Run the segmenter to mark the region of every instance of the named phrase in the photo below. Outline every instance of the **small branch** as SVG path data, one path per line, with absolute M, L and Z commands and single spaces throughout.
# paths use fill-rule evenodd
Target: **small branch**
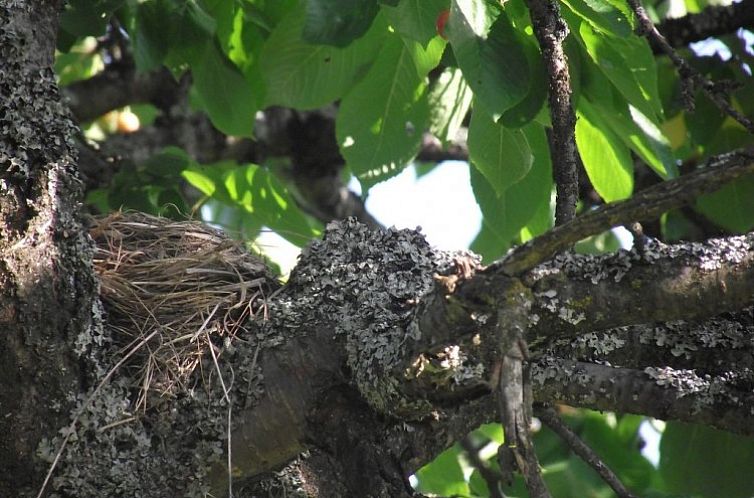
M 423 137 L 421 148 L 416 158 L 417 161 L 424 162 L 433 162 L 437 163 L 445 161 L 468 161 L 468 148 L 465 140 L 455 141 L 444 148 L 441 141 L 429 133 L 425 133 Z
M 690 97 L 694 88 L 700 88 L 718 107 L 722 111 L 734 119 L 754 135 L 754 123 L 747 117 L 735 109 L 728 100 L 725 89 L 719 84 L 714 83 L 693 69 L 684 59 L 679 56 L 649 18 L 639 0 L 627 0 L 639 22 L 638 32 L 646 36 L 662 50 L 671 60 L 676 67 L 686 87 L 683 92 Z
M 490 498 L 505 498 L 500 488 L 501 476 L 497 471 L 480 458 L 479 453 L 479 449 L 475 447 L 473 442 L 468 436 L 461 439 L 459 443 L 463 449 L 472 467 L 477 470 L 486 483 L 490 493 Z
M 561 437 L 572 450 L 576 454 L 586 463 L 594 469 L 599 475 L 615 492 L 619 498 L 637 498 L 620 481 L 613 471 L 604 463 L 592 448 L 588 445 L 562 421 L 556 411 L 551 407 L 547 405 L 541 405 L 535 409 L 535 414 L 552 430 Z
M 497 331 L 498 346 L 496 363 L 493 368 L 492 383 L 496 388 L 499 404 L 499 413 L 504 430 L 505 442 L 498 452 L 503 478 L 509 480 L 514 470 L 521 472 L 531 497 L 546 498 L 551 496 L 544 481 L 531 437 L 532 405 L 533 397 L 531 387 L 528 347 L 524 338 L 528 323 L 529 305 L 530 301 L 520 283 L 512 283 L 504 298 L 507 308 L 498 312 Z
M 754 419 L 751 415 L 751 408 L 754 404 L 754 394 L 746 387 L 751 382 L 731 375 L 697 375 L 694 371 L 668 368 L 647 367 L 642 370 L 609 366 L 563 359 L 548 356 L 537 359 L 532 366 L 535 399 L 542 402 L 567 404 L 571 406 L 610 411 L 639 414 L 664 420 L 674 420 L 707 425 L 720 429 L 746 435 L 754 435 Z
M 550 144 L 555 183 L 557 188 L 556 211 L 556 224 L 561 224 L 574 218 L 578 196 L 578 167 L 575 137 L 575 115 L 572 107 L 570 78 L 567 60 L 562 43 L 568 34 L 568 27 L 560 15 L 558 4 L 555 0 L 527 0 L 534 31 L 539 43 L 547 70 L 549 86 L 548 97 L 553 128 Z
M 490 271 L 498 271 L 508 275 L 519 275 L 543 262 L 582 239 L 602 232 L 615 226 L 636 221 L 645 221 L 658 217 L 665 212 L 687 203 L 701 194 L 712 192 L 718 189 L 728 182 L 748 173 L 754 172 L 754 149 L 746 149 L 719 155 L 711 158 L 698 170 L 690 174 L 658 184 L 636 194 L 629 200 L 608 204 L 580 216 L 572 221 L 554 228 L 548 232 L 518 247 L 506 257 L 490 266 Z
M 663 36 L 670 46 L 677 48 L 686 46 L 691 43 L 709 38 L 733 33 L 740 28 L 754 28 L 754 0 L 743 0 L 728 6 L 708 7 L 698 14 L 690 14 L 680 18 L 666 19 L 656 27 Z M 650 40 L 655 52 L 665 52 L 662 48 L 654 41 Z

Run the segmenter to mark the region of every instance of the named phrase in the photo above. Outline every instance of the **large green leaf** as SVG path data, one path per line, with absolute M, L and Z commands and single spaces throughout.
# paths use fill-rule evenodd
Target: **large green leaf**
M 582 21 L 578 27 L 579 37 L 592 61 L 607 77 L 624 96 L 628 102 L 658 126 L 662 119 L 663 112 L 658 89 L 656 64 L 650 48 L 645 40 L 634 35 L 626 38 L 620 38 L 596 32 L 588 23 Z
M 264 106 L 279 105 L 305 109 L 317 108 L 342 97 L 364 73 L 373 61 L 387 32 L 384 22 L 377 21 L 370 31 L 363 37 L 345 48 L 337 48 L 325 45 L 315 45 L 304 42 L 301 37 L 304 15 L 302 11 L 296 10 L 280 22 L 272 32 L 263 49 L 260 58 L 261 73 L 267 88 Z
M 450 4 L 449 0 L 402 0 L 394 7 L 382 6 L 390 23 L 401 36 L 414 40 L 425 46 L 431 39 L 437 35 L 436 20 L 441 11 L 448 9 Z
M 711 498 L 737 498 L 750 497 L 754 488 L 754 472 L 750 472 L 754 465 L 754 439 L 699 425 L 689 425 L 676 422 L 668 422 L 660 443 L 660 456 L 659 469 L 668 491 Z
M 251 85 L 244 77 L 237 68 L 219 49 L 215 43 L 207 43 L 201 57 L 192 66 L 192 71 L 195 87 L 203 107 L 216 127 L 225 134 L 240 136 L 252 136 L 256 110 L 258 109 L 257 96 L 254 92 Z
M 482 0 L 453 0 L 446 32 L 458 64 L 481 107 L 497 121 L 503 113 L 521 101 L 526 95 L 530 86 L 530 72 L 526 54 L 521 41 L 521 36 L 511 24 L 506 14 L 497 7 Z
M 585 98 L 581 97 L 577 111 L 576 134 L 576 142 L 585 168 L 591 182 L 595 189 L 606 202 L 610 202 L 627 198 L 631 195 L 633 188 L 633 163 L 628 149 L 618 137 L 611 131 L 598 112 Z
M 744 233 L 754 228 L 754 175 L 748 175 L 729 183 L 716 192 L 699 197 L 696 202 L 696 209 L 718 225 L 733 232 Z
M 138 4 L 130 32 L 132 41 L 134 60 L 138 69 L 144 71 L 152 69 L 161 65 L 173 41 L 171 25 L 165 25 L 164 20 L 172 17 L 175 13 L 175 5 L 169 0 L 156 0 Z
M 113 12 L 118 9 L 125 0 L 69 0 L 66 4 L 60 19 L 60 29 L 75 37 L 92 36 L 100 36 L 104 34 L 107 25 Z
M 327 44 L 339 47 L 345 47 L 367 32 L 379 10 L 378 0 L 306 0 L 306 19 L 303 31 L 303 37 L 307 42 L 322 44 Z
M 534 122 L 520 129 L 525 135 L 534 159 L 530 170 L 522 180 L 508 188 L 502 195 L 498 196 L 494 188 L 475 167 L 470 170 L 472 188 L 482 213 L 482 227 L 478 236 L 472 244 L 471 249 L 480 254 L 488 261 L 501 256 L 521 229 L 534 218 L 538 212 L 545 212 L 542 218 L 549 217 L 549 208 L 552 185 L 551 163 L 546 135 L 542 126 Z
M 454 140 L 470 107 L 473 95 L 459 68 L 445 68 L 431 87 L 428 98 L 430 109 L 430 121 L 429 128 L 431 133 L 445 143 Z
M 510 128 L 520 127 L 528 123 L 538 115 L 542 109 L 547 95 L 547 77 L 541 54 L 533 36 L 526 36 L 516 29 L 516 36 L 527 58 L 529 75 L 529 87 L 524 99 L 503 114 L 499 121 L 503 125 Z
M 569 8 L 583 19 L 589 23 L 591 27 L 605 34 L 610 34 L 625 37 L 630 35 L 632 30 L 629 20 L 632 16 L 627 16 L 605 0 L 562 0 Z
M 460 446 L 457 444 L 442 453 L 432 462 L 419 470 L 416 474 L 419 482 L 418 491 L 426 494 L 430 493 L 442 496 L 468 496 L 470 491 L 464 477 L 463 470 L 459 464 Z
M 507 188 L 521 180 L 530 170 L 533 160 L 532 152 L 524 134 L 519 130 L 510 130 L 492 121 L 491 117 L 480 111 L 475 111 L 472 116 L 468 134 L 469 160 L 483 174 L 498 196 L 502 195 Z
M 319 233 L 318 229 L 312 226 L 297 206 L 281 182 L 267 169 L 254 164 L 239 165 L 229 160 L 209 165 L 191 164 L 183 173 L 184 178 L 208 197 L 225 205 L 242 210 L 255 219 L 253 223 L 243 222 L 248 230 L 264 225 L 272 229 L 294 244 L 301 246 Z
M 343 98 L 336 121 L 336 135 L 341 152 L 351 170 L 360 180 L 364 189 L 397 173 L 414 158 L 420 147 L 423 130 L 427 128 L 428 110 L 425 78 L 420 78 L 408 49 L 399 36 L 393 34 L 387 38 L 377 59 L 365 77 Z
M 676 177 L 678 173 L 674 158 L 668 141 L 659 128 L 636 109 L 629 106 L 625 99 L 606 76 L 594 64 L 590 63 L 583 67 L 583 92 L 589 101 L 586 105 L 591 104 L 616 135 L 630 148 L 638 155 L 660 176 L 665 179 Z

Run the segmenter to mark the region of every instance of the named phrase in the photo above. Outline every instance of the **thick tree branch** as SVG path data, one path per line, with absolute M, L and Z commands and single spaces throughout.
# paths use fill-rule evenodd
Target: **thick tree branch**
M 690 370 L 665 367 L 647 367 L 642 370 L 609 366 L 550 357 L 543 357 L 534 362 L 532 373 L 535 399 L 544 402 L 553 402 L 592 409 L 641 414 L 665 420 L 676 420 L 693 423 L 699 423 L 725 430 L 748 435 L 754 434 L 754 418 L 751 413 L 754 397 L 749 386 L 752 379 L 735 379 L 746 375 L 730 371 L 727 375 L 707 375 L 701 376 Z M 739 382 L 743 388 L 735 387 Z
M 575 138 L 575 116 L 571 100 L 571 88 L 569 70 L 566 56 L 562 44 L 568 34 L 568 26 L 560 15 L 558 4 L 555 0 L 528 0 L 533 27 L 540 46 L 547 71 L 549 88 L 548 97 L 552 122 L 551 155 L 557 192 L 556 209 L 556 224 L 561 224 L 574 218 L 578 196 L 578 177 L 577 154 Z
M 518 247 L 506 257 L 490 266 L 490 271 L 501 272 L 508 275 L 519 275 L 544 261 L 582 239 L 620 225 L 627 223 L 654 219 L 669 210 L 687 203 L 701 194 L 715 191 L 728 182 L 745 174 L 754 172 L 754 148 L 718 155 L 705 162 L 700 169 L 690 174 L 658 184 L 636 194 L 629 200 L 608 204 L 586 213 L 564 225 L 558 226 L 546 233 Z
M 747 235 L 672 246 L 667 246 L 655 241 L 648 242 L 642 254 L 637 250 L 625 251 L 603 256 L 591 256 L 566 253 L 532 271 L 524 280 L 531 287 L 534 297 L 533 312 L 537 322 L 530 329 L 531 338 L 540 339 L 554 333 L 561 336 L 637 324 L 706 318 L 723 312 L 736 310 L 751 303 L 754 298 L 754 232 Z
M 699 13 L 691 14 L 678 18 L 666 19 L 656 27 L 670 45 L 675 48 L 684 47 L 691 43 L 711 37 L 715 37 L 733 33 L 740 28 L 754 29 L 754 0 L 744 0 L 727 6 L 716 6 L 708 7 Z M 656 41 L 650 40 L 655 52 L 662 52 L 666 51 Z
M 63 89 L 63 95 L 77 120 L 81 123 L 86 122 L 126 105 L 140 103 L 151 103 L 161 108 L 168 108 L 181 94 L 180 85 L 165 67 L 146 73 L 137 73 L 134 67 L 125 63 L 118 63 L 109 66 L 102 72 L 90 78 L 73 83 Z

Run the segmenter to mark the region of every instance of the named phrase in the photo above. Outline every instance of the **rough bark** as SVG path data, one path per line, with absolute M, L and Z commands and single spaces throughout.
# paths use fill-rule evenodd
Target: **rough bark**
M 59 98 L 50 67 L 58 5 L 45 2 L 17 2 L 0 5 L 0 165 L 0 318 L 3 330 L 0 371 L 5 380 L 0 391 L 0 496 L 34 496 L 66 433 L 71 435 L 48 488 L 60 497 L 220 495 L 228 485 L 228 473 L 243 484 L 236 496 L 413 496 L 406 478 L 469 430 L 496 417 L 491 389 L 501 322 L 512 315 L 522 324 L 522 303 L 532 307 L 526 331 L 535 399 L 705 423 L 743 434 L 754 434 L 751 366 L 754 235 L 666 247 L 645 246 L 642 251 L 596 258 L 567 254 L 532 270 L 533 262 L 543 262 L 571 236 L 598 229 L 605 220 L 587 218 L 584 227 L 567 225 L 531 253 L 536 255 L 508 272 L 504 263 L 484 270 L 472 254 L 436 252 L 415 231 L 371 230 L 353 221 L 331 224 L 323 240 L 309 246 L 286 286 L 268 297 L 269 319 L 252 321 L 235 343 L 209 345 L 221 352 L 216 371 L 197 371 L 185 391 L 138 414 L 132 369 L 124 361 L 132 351 L 102 323 L 89 240 L 77 207 L 82 192 L 75 170 L 74 128 Z M 228 394 L 222 392 L 220 379 L 233 380 Z M 693 311 L 682 305 L 682 298 L 693 300 Z M 231 448 L 231 469 L 226 467 L 228 442 Z M 652 306 L 651 296 L 668 306 Z
M 91 262 L 91 244 L 84 230 L 79 208 L 81 185 L 75 173 L 76 152 L 71 143 L 75 128 L 65 107 L 61 104 L 51 68 L 60 2 L 42 1 L 38 2 L 4 2 L 0 7 L 0 175 L 0 337 L 0 376 L 3 380 L 0 401 L 0 496 L 19 496 L 39 485 L 43 476 L 39 459 L 35 455 L 41 439 L 55 433 L 66 424 L 75 398 L 89 380 L 81 374 L 78 355 L 99 327 L 97 289 Z

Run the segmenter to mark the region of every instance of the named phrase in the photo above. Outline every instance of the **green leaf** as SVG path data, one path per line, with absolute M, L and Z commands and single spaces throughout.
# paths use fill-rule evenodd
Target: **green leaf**
M 676 422 L 668 422 L 661 440 L 659 469 L 668 491 L 677 493 L 690 494 L 712 498 L 727 498 L 750 497 L 754 486 L 754 475 L 751 471 L 754 466 L 754 439 L 699 425 L 689 425 Z
M 594 64 L 590 63 L 583 69 L 583 92 L 588 100 L 599 113 L 615 134 L 660 176 L 665 179 L 672 178 L 678 176 L 678 170 L 668 141 L 661 130 L 650 120 L 638 110 L 629 106 L 625 99 L 605 76 Z
M 612 202 L 630 197 L 633 187 L 633 163 L 628 149 L 603 121 L 596 109 L 591 106 L 587 99 L 581 98 L 577 109 L 576 136 L 576 142 L 585 168 L 592 184 L 600 196 L 607 202 Z
M 300 246 L 306 243 L 314 236 L 319 235 L 319 230 L 311 225 L 308 220 L 299 209 L 282 183 L 268 170 L 255 164 L 239 165 L 229 160 L 209 165 L 191 165 L 183 173 L 184 178 L 206 195 L 223 204 L 241 209 L 254 217 L 254 223 L 246 222 L 247 229 L 253 231 L 254 227 L 264 225 L 272 229 L 291 242 Z
M 439 37 L 435 37 L 427 44 L 426 48 L 416 41 L 409 39 L 403 39 L 404 43 L 408 49 L 420 78 L 424 78 L 429 72 L 437 67 L 443 55 L 447 42 Z
M 518 128 L 528 123 L 536 117 L 542 109 L 547 95 L 547 77 L 541 54 L 537 46 L 533 36 L 526 36 L 516 29 L 516 35 L 527 58 L 529 74 L 529 87 L 524 99 L 503 114 L 499 121 L 503 125 L 510 128 Z
M 696 201 L 696 209 L 719 226 L 736 233 L 745 233 L 754 228 L 754 175 L 748 175 L 729 183 L 714 193 L 701 196 Z
M 216 26 L 215 20 L 195 2 L 179 3 L 170 26 L 172 43 L 169 45 L 169 49 L 164 61 L 167 66 L 179 71 L 184 64 L 194 65 L 200 64 L 206 53 L 206 46 L 214 42 Z M 165 20 L 161 19 L 161 29 L 165 29 Z
M 627 38 L 620 38 L 598 33 L 586 22 L 581 22 L 578 28 L 579 37 L 592 61 L 605 75 L 625 97 L 628 102 L 658 126 L 663 117 L 663 111 L 659 95 L 657 79 L 657 72 L 655 60 L 647 41 L 634 35 Z
M 527 225 L 537 213 L 545 209 L 548 214 L 552 187 L 551 163 L 546 135 L 542 126 L 533 122 L 522 129 L 533 155 L 533 162 L 529 173 L 520 181 L 509 188 L 500 196 L 481 173 L 475 168 L 471 168 L 470 172 L 472 188 L 482 213 L 482 227 L 479 234 L 471 246 L 472 250 L 480 254 L 488 261 L 501 256 L 521 229 Z
M 207 43 L 202 56 L 192 67 L 194 86 L 199 95 L 203 106 L 213 123 L 221 131 L 229 135 L 244 136 L 248 137 L 252 136 L 257 106 L 255 94 L 250 83 L 245 79 L 236 66 L 232 64 L 214 43 Z
M 312 45 L 301 40 L 301 32 L 304 21 L 303 12 L 298 10 L 293 12 L 278 24 L 265 44 L 260 57 L 260 72 L 264 80 L 267 90 L 264 106 L 279 105 L 304 109 L 317 108 L 341 98 L 368 69 L 378 52 L 387 31 L 383 22 L 377 22 L 365 36 L 343 49 L 322 45 Z
M 172 35 L 172 29 L 170 25 L 165 25 L 164 20 L 172 18 L 175 13 L 175 6 L 168 0 L 157 0 L 138 4 L 131 31 L 134 57 L 137 68 L 143 72 L 158 67 L 163 61 L 173 40 Z
M 60 29 L 77 38 L 87 36 L 100 36 L 104 34 L 107 25 L 113 12 L 119 8 L 124 2 L 124 0 L 69 0 L 66 4 L 60 19 Z
M 530 87 L 528 61 L 519 36 L 505 14 L 481 0 L 453 0 L 446 32 L 458 64 L 481 107 L 497 121 L 503 113 L 521 101 L 526 95 Z
M 430 111 L 430 118 L 429 128 L 430 132 L 444 143 L 454 140 L 469 110 L 473 95 L 464 78 L 460 69 L 448 67 L 444 70 L 433 84 L 428 96 Z
M 428 109 L 425 78 L 420 78 L 407 48 L 398 35 L 391 35 L 387 39 L 376 61 L 362 81 L 355 86 L 343 99 L 336 120 L 336 135 L 341 152 L 351 170 L 360 180 L 365 190 L 380 181 L 399 172 L 414 158 L 420 147 L 423 130 L 427 127 Z
M 463 470 L 459 463 L 460 446 L 457 444 L 440 454 L 434 461 L 420 469 L 416 474 L 419 482 L 418 491 L 426 494 L 431 493 L 443 496 L 452 496 L 457 495 L 464 496 L 468 496 L 470 491 L 464 477 Z
M 439 14 L 444 10 L 448 9 L 450 4 L 449 0 L 402 0 L 393 7 L 386 6 L 382 8 L 394 29 L 403 37 L 414 40 L 424 46 L 437 35 L 436 21 Z
M 563 0 L 563 2 L 575 13 L 590 24 L 591 27 L 605 34 L 616 35 L 622 37 L 626 37 L 632 34 L 632 28 L 629 22 L 631 16 L 627 16 L 605 0 Z
M 533 161 L 533 157 L 525 136 L 520 130 L 510 130 L 494 122 L 483 112 L 477 111 L 472 114 L 468 135 L 469 161 L 483 174 L 495 191 L 498 197 L 502 195 L 507 188 L 521 180 L 529 171 Z
M 303 39 L 311 43 L 326 44 L 341 47 L 345 47 L 367 32 L 379 10 L 379 3 L 375 0 L 306 0 L 306 19 L 303 30 Z

